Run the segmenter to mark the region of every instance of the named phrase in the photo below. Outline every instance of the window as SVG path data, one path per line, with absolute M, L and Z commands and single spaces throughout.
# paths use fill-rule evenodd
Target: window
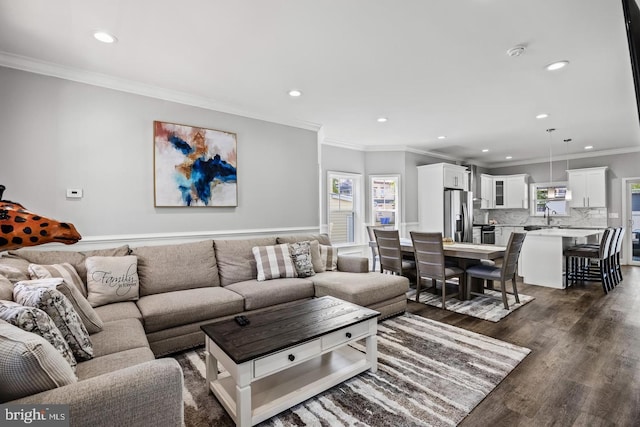
M 531 184 L 531 192 L 533 200 L 531 216 L 543 216 L 547 215 L 556 216 L 569 216 L 569 201 L 567 198 L 567 186 L 565 182 L 558 183 L 541 183 Z
M 399 209 L 400 204 L 399 193 L 399 176 L 371 176 L 370 180 L 371 196 L 370 194 L 372 216 L 371 221 L 371 225 L 390 225 L 397 229 L 400 220 Z
M 361 227 L 360 210 L 359 206 L 360 200 L 360 175 L 355 174 L 328 172 L 328 210 L 329 236 L 333 244 L 350 243 L 355 243 L 359 237 L 358 231 Z

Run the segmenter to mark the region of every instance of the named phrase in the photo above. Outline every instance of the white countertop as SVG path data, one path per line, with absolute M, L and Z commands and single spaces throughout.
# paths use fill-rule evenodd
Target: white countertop
M 556 237 L 560 237 L 577 238 L 586 237 L 601 233 L 604 230 L 600 229 L 557 229 L 551 228 L 553 229 L 545 229 L 535 230 L 527 232 L 527 235 L 537 236 Z

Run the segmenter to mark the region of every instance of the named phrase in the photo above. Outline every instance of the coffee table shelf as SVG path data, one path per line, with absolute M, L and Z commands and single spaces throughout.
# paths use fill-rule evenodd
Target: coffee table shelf
M 255 425 L 344 381 L 371 368 L 363 353 L 348 346 L 312 359 L 278 373 L 270 375 L 251 383 L 251 425 Z M 210 382 L 210 388 L 232 418 L 237 424 L 236 403 L 236 385 L 235 380 L 228 372 L 220 373 L 217 381 Z

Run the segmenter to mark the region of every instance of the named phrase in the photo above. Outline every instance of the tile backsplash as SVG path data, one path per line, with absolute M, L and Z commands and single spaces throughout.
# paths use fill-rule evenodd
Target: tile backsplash
M 480 223 L 484 222 L 485 217 L 489 220 L 495 220 L 497 224 L 510 225 L 547 225 L 547 218 L 537 217 L 530 216 L 528 210 L 518 209 L 495 209 L 491 210 L 479 209 L 474 209 L 474 223 Z M 551 216 L 551 225 L 585 227 L 607 227 L 607 208 L 574 208 L 570 210 L 570 216 Z

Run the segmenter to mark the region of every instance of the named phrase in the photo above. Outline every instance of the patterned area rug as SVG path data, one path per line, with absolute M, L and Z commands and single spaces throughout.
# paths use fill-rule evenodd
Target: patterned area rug
M 497 298 L 501 298 L 501 291 L 485 290 L 486 296 L 474 296 L 471 300 L 461 301 L 455 298 L 447 299 L 446 304 L 447 310 L 493 322 L 497 322 L 519 308 L 534 300 L 536 298 L 519 293 L 520 303 L 516 303 L 514 297 L 508 294 L 507 298 L 509 306 L 509 310 L 504 309 L 502 300 Z M 428 290 L 427 291 L 421 290 L 419 302 L 438 308 L 442 308 L 442 297 L 441 292 L 437 295 Z M 415 289 L 411 288 L 407 293 L 407 299 L 415 301 Z
M 407 314 L 382 321 L 378 326 L 378 373 L 365 372 L 260 424 L 264 426 L 455 426 L 517 366 L 531 350 L 411 314 Z M 200 426 L 234 426 L 233 422 L 214 396 L 208 393 L 205 383 L 205 350 L 202 348 L 176 355 L 185 375 L 185 423 L 187 427 Z M 359 350 L 364 351 L 363 341 L 352 345 Z

